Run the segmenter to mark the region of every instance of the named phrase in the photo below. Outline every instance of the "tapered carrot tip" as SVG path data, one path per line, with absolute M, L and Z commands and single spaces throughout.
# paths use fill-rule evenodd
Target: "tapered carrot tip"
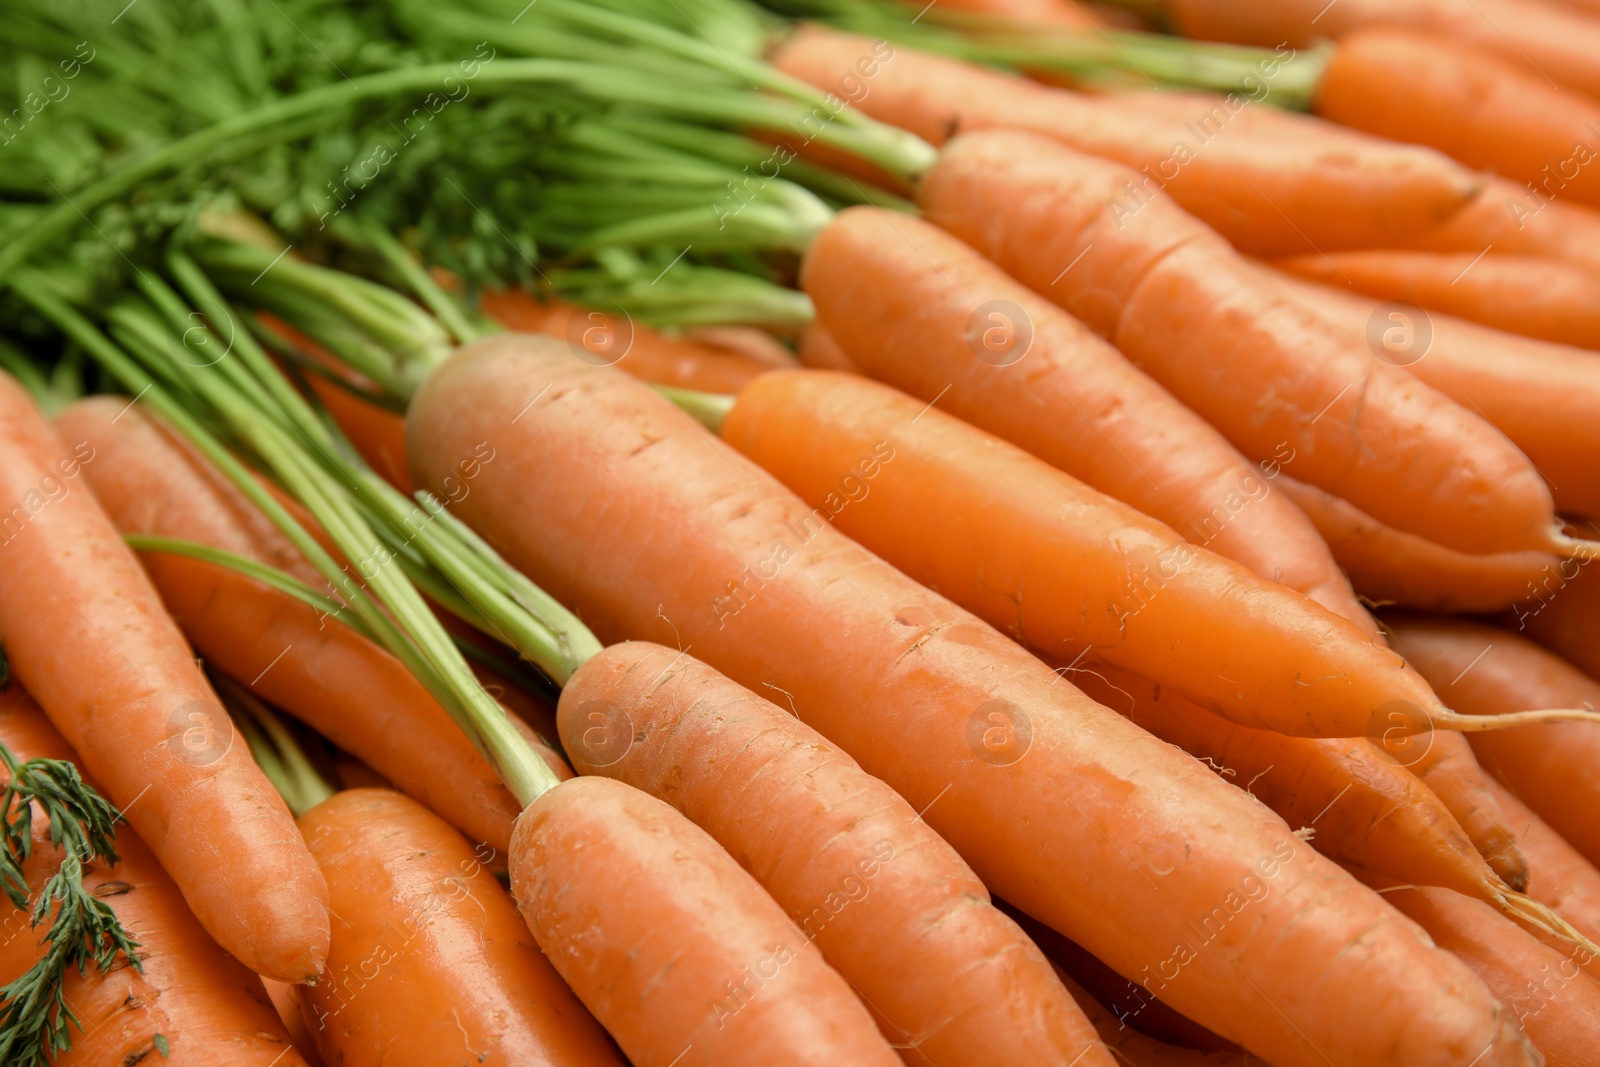
M 855 994 L 765 891 L 707 834 L 659 799 L 612 779 L 592 777 L 569 780 L 535 800 L 517 820 L 511 847 L 512 890 L 530 930 L 553 965 L 637 1067 L 693 1067 L 716 1064 L 899 1067 L 900 1062 Z

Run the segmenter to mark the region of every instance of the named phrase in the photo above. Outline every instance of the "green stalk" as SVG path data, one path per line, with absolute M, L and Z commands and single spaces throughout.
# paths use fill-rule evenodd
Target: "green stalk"
M 299 743 L 277 715 L 250 690 L 224 675 L 212 674 L 214 685 L 264 775 L 279 793 L 296 818 L 332 797 L 336 791 L 314 767 Z
M 732 409 L 737 397 L 657 384 L 653 387 L 671 402 L 715 434 L 719 433 L 727 415 Z

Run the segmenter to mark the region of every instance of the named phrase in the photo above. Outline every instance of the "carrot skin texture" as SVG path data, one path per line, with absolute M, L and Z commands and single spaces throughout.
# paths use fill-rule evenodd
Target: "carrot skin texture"
M 263 983 L 274 1010 L 285 1027 L 296 1051 L 309 1067 L 325 1067 L 310 1032 L 303 1020 L 294 986 L 266 978 Z
M 1401 748 L 1396 756 L 1434 792 L 1452 813 L 1487 862 L 1508 886 L 1518 891 L 1525 891 L 1530 880 L 1530 864 L 1521 849 L 1521 837 L 1511 826 L 1498 800 L 1494 781 L 1480 766 L 1467 739 L 1461 734 L 1438 730 L 1425 734 L 1412 735 L 1408 742 L 1421 750 Z
M 492 439 L 513 461 L 487 468 L 457 512 L 530 577 L 577 610 L 602 638 L 680 641 L 737 682 L 759 691 L 781 686 L 805 721 L 902 794 L 997 893 L 1069 935 L 1125 972 L 1162 987 L 1173 1006 L 1282 1067 L 1326 1063 L 1295 1028 L 1340 1063 L 1467 1064 L 1488 1045 L 1484 1062 L 1531 1063 L 1530 1052 L 1471 974 L 1421 941 L 1417 930 L 1287 831 L 1281 820 L 1245 800 L 1188 758 L 1087 699 L 1018 646 L 827 528 L 768 476 L 686 419 L 645 385 L 579 363 L 533 338 L 506 336 L 466 345 L 424 383 L 408 413 L 408 447 L 419 484 L 430 485 L 461 435 Z M 1194 933 L 1185 931 L 1245 877 L 1261 883 L 1263 867 L 1278 879 L 1262 903 L 1163 982 L 1153 969 Z M 1331 995 L 1385 1021 L 1356 1031 L 1317 1022 L 1308 1002 Z M 986 715 L 1027 715 L 1030 740 L 1021 757 L 1001 767 L 1021 744 L 989 744 Z M 1254 999 L 1240 974 L 1287 992 L 1273 1000 L 1296 1024 Z M 756 570 L 785 537 L 784 563 Z M 1361 952 L 1344 952 L 1361 933 Z
M 1569 513 L 1600 514 L 1600 468 L 1586 458 L 1600 453 L 1600 424 L 1592 416 L 1600 407 L 1600 360 L 1594 352 L 1497 330 L 1442 313 L 1383 306 L 1373 299 L 1344 292 L 1330 284 L 1309 284 L 1275 274 L 1286 291 L 1355 339 L 1366 340 L 1374 329 L 1396 329 L 1408 341 L 1395 356 L 1416 377 L 1481 414 L 1521 449 L 1548 483 L 1556 508 Z
M 447 1067 L 466 1062 L 522 1067 L 623 1064 L 614 1045 L 539 951 L 512 901 L 491 873 L 489 864 L 501 858 L 475 848 L 455 829 L 409 798 L 386 789 L 357 789 L 336 794 L 299 817 L 300 824 L 329 881 L 335 924 L 325 981 L 298 991 L 303 1017 L 326 1063 L 370 1067 L 392 1062 L 395 1049 L 403 1048 L 408 1065 Z
M 1537 707 L 1600 707 L 1600 684 L 1569 664 L 1527 640 L 1499 629 L 1465 621 L 1396 616 L 1385 618 L 1392 642 L 1454 708 L 1468 714 L 1494 714 Z M 1474 736 L 1468 740 L 1485 768 L 1593 863 L 1600 857 L 1600 730 L 1587 723 L 1549 723 Z
M 1424 709 L 1438 706 L 1422 679 L 1350 622 L 1220 556 L 1188 544 L 1173 530 L 979 429 L 903 393 L 851 374 L 798 370 L 772 372 L 745 388 L 722 424 L 721 437 L 781 481 L 849 537 L 1023 644 L 1064 663 L 1085 651 L 1175 688 L 1236 723 L 1302 736 L 1359 737 L 1369 734 L 1386 706 L 1400 700 Z
M 138 562 L 78 476 L 94 465 L 87 443 L 69 451 L 12 378 L 0 375 L 0 500 L 17 501 L 9 515 L 25 520 L 0 546 L 0 635 L 13 670 L 160 860 L 207 931 L 255 972 L 287 981 L 303 981 L 319 974 L 327 945 L 326 886 L 281 800 L 237 740 L 220 705 Z
M 1316 119 L 1250 105 L 1243 98 L 1186 94 L 1173 100 L 1165 94 L 1087 95 L 1036 85 L 1024 79 L 896 44 L 886 58 L 877 42 L 809 25 L 796 32 L 771 58 L 775 66 L 826 92 L 836 90 L 838 77 L 864 59 L 875 64 L 866 93 L 853 103 L 872 118 L 907 129 L 937 146 L 970 130 L 1006 128 L 1031 131 L 1077 150 L 1116 160 L 1128 168 L 1128 185 L 1112 192 L 1125 211 L 1138 211 L 1142 200 L 1161 188 L 1244 250 L 1260 255 L 1379 245 L 1399 235 L 1428 232 L 1465 205 L 1479 188 L 1479 178 L 1437 152 L 1382 141 Z
M 885 1036 L 913 1063 L 980 1066 L 1000 1062 L 1112 1067 L 1112 1061 L 1038 949 L 1014 922 L 995 908 L 978 877 L 899 795 L 798 719 L 698 661 L 656 644 L 628 642 L 610 647 L 584 664 L 563 690 L 560 709 L 563 740 L 580 773 L 613 777 L 671 804 L 708 833 L 762 884 L 829 962 L 884 1019 Z
M 1292 505 L 1271 493 L 1265 471 L 1246 459 L 1215 430 L 1098 336 L 952 236 L 919 219 L 891 219 L 871 209 L 846 209 L 816 238 L 802 265 L 802 283 L 817 308 L 818 322 L 847 347 L 849 360 L 864 372 L 1003 438 L 1107 494 L 1171 526 L 1192 541 L 1301 592 L 1364 626 L 1371 622 L 1311 524 Z M 1026 350 L 991 353 L 982 342 L 990 327 L 1010 328 L 1010 338 L 1028 337 Z
M 1541 478 L 1523 456 L 1485 421 L 1393 366 L 1379 362 L 1366 346 L 1351 346 L 1308 311 L 1279 294 L 1213 232 L 1158 194 L 1134 215 L 1117 218 L 1105 207 L 1127 174 L 1125 169 L 1021 133 L 989 131 L 962 137 L 948 145 L 919 188 L 918 200 L 928 218 L 973 244 L 1010 274 L 1094 327 L 1201 416 L 1213 422 L 1247 457 L 1288 466 L 1297 477 L 1343 496 L 1376 518 L 1459 550 L 1479 553 L 1549 546 L 1554 532 L 1553 504 Z
M 852 373 L 862 373 L 860 367 L 819 321 L 813 320 L 802 333 L 799 349 L 799 355 L 802 365 L 815 369 L 833 370 Z
M 1593 940 L 1600 936 L 1600 872 L 1511 792 L 1494 781 L 1489 786 L 1530 856 L 1531 876 L 1527 891 L 1531 896 L 1555 910 L 1574 926 Z M 1600 971 L 1591 964 L 1588 971 L 1600 980 Z
M 1512 608 L 1509 622 L 1514 628 L 1567 660 L 1592 678 L 1600 678 L 1600 568 L 1593 567 L 1593 561 L 1563 561 L 1559 566 L 1548 568 L 1528 590 L 1529 596 Z M 1597 537 L 1595 522 L 1579 523 L 1580 536 Z
M 1069 674 L 1085 691 L 1159 737 L 1190 752 L 1283 817 L 1291 827 L 1313 827 L 1315 848 L 1330 858 L 1416 884 L 1445 887 L 1478 899 L 1492 899 L 1498 892 L 1497 879 L 1449 811 L 1424 783 L 1386 758 L 1366 739 L 1314 739 L 1289 737 L 1228 723 L 1169 689 L 1108 665 L 1094 664 Z
M 120 958 L 109 973 L 67 971 L 64 980 L 64 995 L 83 1021 L 83 1030 L 72 1032 L 73 1047 L 51 1061 L 59 1067 L 121 1067 L 138 1062 L 171 1064 L 175 1067 L 258 1067 L 269 1062 L 286 1067 L 306 1067 L 273 1009 L 260 978 L 211 940 L 189 910 L 178 889 L 131 827 L 120 825 L 114 841 L 121 860 L 116 866 L 93 865 L 84 871 L 85 890 L 111 907 L 139 947 L 142 974 Z M 77 756 L 19 684 L 0 690 L 0 738 L 20 760 L 47 758 L 78 762 Z M 39 942 L 47 927 L 30 928 L 31 915 L 0 900 L 0 986 L 16 980 L 41 957 Z M 59 869 L 63 855 L 49 843 L 46 820 L 38 819 L 33 828 L 33 852 L 23 869 L 29 886 L 37 889 Z M 170 1055 L 159 1055 L 154 1038 L 166 1038 Z
M 325 618 L 313 607 L 227 568 L 182 556 L 147 552 L 144 567 L 170 611 L 207 661 L 272 704 L 303 720 L 467 834 L 505 853 L 520 806 L 453 720 L 397 659 L 335 618 Z M 198 541 L 280 567 L 321 590 L 326 585 L 307 560 L 201 457 L 181 447 L 165 429 L 115 397 L 93 397 L 71 404 L 57 419 L 63 435 L 89 442 L 97 457 L 83 472 L 118 529 Z
M 1382 524 L 1339 497 L 1280 473 L 1273 483 L 1311 519 L 1341 565 L 1350 575 L 1356 589 L 1374 602 L 1397 604 L 1403 607 L 1445 613 L 1498 611 L 1523 600 L 1546 574 L 1555 574 L 1563 564 L 1555 555 L 1539 552 L 1521 552 L 1474 556 L 1448 549 L 1424 538 Z
M 1600 273 L 1600 210 L 1560 199 L 1559 189 L 1493 178 L 1473 201 L 1438 228 L 1412 239 L 1393 242 L 1398 247 L 1437 252 L 1467 252 L 1476 254 L 1489 247 L 1515 255 L 1539 256 Z
M 661 800 L 606 777 L 576 778 L 539 796 L 517 821 L 511 855 L 512 893 L 540 946 L 577 995 L 609 1030 L 635 1067 L 745 1063 L 822 1065 L 844 1063 L 891 1067 L 900 1063 L 851 989 L 758 884 L 705 833 Z
M 1288 273 L 1325 285 L 1344 286 L 1358 294 L 1389 302 L 1400 302 L 1459 317 L 1509 334 L 1587 350 L 1600 349 L 1600 319 L 1588 302 L 1600 276 L 1591 271 L 1544 258 L 1494 253 L 1441 253 L 1388 250 L 1334 252 L 1325 257 L 1292 257 L 1275 261 L 1275 265 Z

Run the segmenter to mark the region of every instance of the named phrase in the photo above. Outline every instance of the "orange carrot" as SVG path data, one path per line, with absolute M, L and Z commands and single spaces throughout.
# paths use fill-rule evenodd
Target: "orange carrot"
M 325 980 L 297 993 L 304 1020 L 326 1063 L 354 1067 L 372 1067 L 393 1062 L 398 1048 L 412 1064 L 498 1064 L 622 1065 L 615 1047 L 534 944 L 512 901 L 489 870 L 490 851 L 474 848 L 451 826 L 403 795 L 377 788 L 337 793 L 300 816 L 299 823 L 328 880 L 335 922 Z
M 1273 263 L 1290 274 L 1383 300 L 1401 302 L 1460 317 L 1514 334 L 1587 349 L 1600 348 L 1600 316 L 1590 306 L 1591 293 L 1600 282 L 1600 275 L 1548 259 L 1493 253 L 1440 253 L 1382 250 L 1286 258 Z
M 1291 468 L 1296 477 L 1342 496 L 1381 521 L 1473 554 L 1564 545 L 1547 488 L 1529 462 L 1485 421 L 1358 346 L 1352 347 L 1313 314 L 1279 294 L 1216 235 L 1159 195 L 1130 217 L 1115 219 L 1105 208 L 1129 172 L 1021 132 L 987 131 L 952 141 L 925 178 L 918 198 L 929 218 L 976 246 L 1020 281 L 1084 319 L 1233 441 L 1247 456 Z
M 709 833 L 758 880 L 874 1011 L 886 1036 L 912 1064 L 1114 1064 L 1038 949 L 1012 921 L 995 909 L 978 877 L 899 795 L 802 722 L 702 663 L 655 644 L 631 642 L 610 647 L 580 667 L 561 694 L 563 741 L 579 772 L 616 778 L 672 804 Z
M 97 457 L 86 441 L 67 449 L 14 380 L 0 374 L 0 500 L 10 501 L 0 553 L 0 635 L 12 668 L 175 880 L 202 926 L 252 970 L 284 981 L 305 981 L 319 974 L 327 945 L 326 887 L 314 862 L 292 830 L 288 811 L 226 726 L 227 718 L 149 580 L 79 478 Z
M 1547 946 L 1491 910 L 1486 904 L 1445 888 L 1392 885 L 1391 880 L 1379 878 L 1370 883 L 1386 889 L 1385 898 L 1426 930 L 1435 942 L 1464 961 L 1513 1012 L 1549 1067 L 1587 1067 L 1600 1043 L 1600 985 L 1584 974 L 1575 957 Z
M 303 1018 L 294 991 L 295 987 L 267 978 L 263 984 L 274 1009 L 287 1031 L 295 1050 L 305 1061 L 308 1067 L 325 1067 Z
M 1065 933 L 1202 1024 L 1281 1066 L 1469 1063 L 1535 1063 L 1516 1028 L 1458 962 L 1428 946 L 1377 897 L 1295 838 L 1282 822 L 1172 748 L 1088 699 L 1011 641 L 828 528 L 758 468 L 702 431 L 642 382 L 570 359 L 560 345 L 511 335 L 462 347 L 423 384 L 408 412 L 408 452 L 419 484 L 434 485 L 463 439 L 490 441 L 507 462 L 488 465 L 456 511 L 512 562 L 610 639 L 667 640 L 694 653 L 749 688 L 784 692 L 804 720 L 906 798 L 995 892 Z M 1314 988 L 1366 1021 L 1349 1028 L 1286 990 Z M 533 923 L 554 922 L 552 891 L 518 895 Z M 588 882 L 562 896 L 560 908 L 591 909 Z M 564 974 L 604 1023 L 606 1016 L 585 993 L 596 972 Z M 604 780 L 577 778 L 534 805 L 595 785 Z M 658 910 L 633 913 L 652 931 L 675 922 Z M 593 927 L 590 912 L 572 917 L 574 932 Z M 540 940 L 554 961 L 566 948 Z
M 1328 37 L 1345 46 L 1355 37 L 1391 26 L 1469 45 L 1486 60 L 1496 57 L 1549 85 L 1552 81 L 1600 96 L 1600 75 L 1592 59 L 1600 46 L 1600 28 L 1592 18 L 1529 0 L 1346 0 L 1328 6 L 1324 0 L 1280 0 L 1268 5 L 1235 0 L 1166 0 L 1165 6 L 1183 35 L 1274 47 L 1285 41 L 1300 47 Z M 1386 73 L 1394 107 L 1403 105 L 1411 71 L 1390 69 Z
M 1600 204 L 1600 176 L 1595 165 L 1600 156 L 1600 100 L 1553 85 L 1544 73 L 1520 69 L 1515 61 L 1487 55 L 1480 49 L 1414 33 L 1377 30 L 1357 33 L 1340 41 L 1319 86 L 1315 106 L 1318 113 L 1344 125 L 1392 139 L 1427 144 L 1471 166 L 1487 169 L 1515 182 L 1530 182 L 1548 193 L 1591 205 Z
M 209 662 L 273 704 L 302 719 L 472 837 L 504 853 L 520 806 L 450 716 L 397 659 L 341 622 L 290 596 L 224 567 L 182 556 L 147 552 L 143 563 L 166 605 Z M 271 564 L 321 588 L 315 570 L 275 528 L 258 529 L 266 520 L 202 457 L 118 397 L 94 397 L 74 403 L 57 418 L 62 436 L 88 443 L 96 457 L 83 471 L 112 520 L 123 531 L 192 540 Z
M 1600 707 L 1600 683 L 1525 639 L 1499 629 L 1463 621 L 1397 616 L 1385 618 L 1394 646 L 1452 706 L 1471 714 L 1496 714 L 1547 699 L 1559 699 L 1563 706 Z M 1593 863 L 1600 854 L 1600 730 L 1571 722 L 1525 727 L 1473 739 L 1473 750 L 1486 768 Z
M 1492 783 L 1497 801 L 1526 847 L 1532 875 L 1528 888 L 1530 895 L 1556 910 L 1574 926 L 1592 938 L 1600 934 L 1600 872 L 1509 791 Z
M 729 1063 L 888 1067 L 900 1063 L 851 989 L 772 899 L 712 839 L 660 800 L 607 778 L 577 778 L 538 797 L 518 820 L 511 855 L 512 889 L 525 920 L 547 957 L 638 1067 L 691 1066 Z
M 802 281 L 824 326 L 862 370 L 1003 438 L 1096 488 L 1170 525 L 1189 540 L 1314 598 L 1328 608 L 1367 626 L 1370 622 L 1313 526 L 1288 502 L 1270 491 L 1271 466 L 1259 468 L 1240 455 L 1220 434 L 1073 318 L 1011 279 L 960 241 L 917 219 L 893 218 L 867 208 L 843 211 L 816 239 L 802 266 Z
M 717 393 L 736 391 L 768 367 L 704 345 L 666 336 L 629 318 L 577 307 L 557 301 L 541 303 L 522 289 L 486 291 L 482 296 L 483 311 L 508 329 L 542 334 L 563 339 L 575 357 L 602 366 L 614 365 L 648 382 Z
M 1600 211 L 1565 199 L 1556 175 L 1540 185 L 1497 179 L 1489 182 L 1472 202 L 1436 229 L 1409 240 L 1394 242 L 1399 246 L 1425 251 L 1478 253 L 1491 248 L 1503 253 L 1550 258 L 1600 274 Z
M 1451 713 L 1391 651 L 1374 645 L 1362 628 L 1220 556 L 1190 545 L 1173 531 L 1022 451 L 920 401 L 857 375 L 795 369 L 763 375 L 739 394 L 721 427 L 722 438 L 767 470 L 813 508 L 812 521 L 830 523 L 919 582 L 937 590 L 1023 644 L 1064 662 L 1087 652 L 1173 688 L 1233 721 L 1259 729 L 1310 737 L 1385 737 L 1396 709 L 1438 729 L 1482 729 L 1490 720 Z
M 1566 561 L 1558 567 L 1548 569 L 1527 598 L 1513 607 L 1511 612 L 1516 629 L 1564 658 L 1591 677 L 1600 677 L 1600 575 L 1586 563 Z M 1594 524 L 1585 523 L 1586 530 Z
M 1119 1061 L 1137 1067 L 1267 1067 L 1261 1061 L 1244 1053 L 1221 1051 L 1205 1052 L 1162 1044 L 1123 1024 L 1058 966 L 1056 973 L 1096 1028 L 1104 1045 L 1115 1052 Z
M 1370 344 L 1380 357 L 1403 366 L 1423 381 L 1481 414 L 1522 450 L 1546 480 L 1559 510 L 1600 515 L 1600 467 L 1586 458 L 1600 452 L 1600 423 L 1592 415 L 1600 406 L 1600 359 L 1592 352 L 1494 330 L 1446 315 L 1387 305 L 1340 291 L 1336 284 L 1312 285 L 1274 274 L 1294 297 L 1342 328 L 1349 337 Z
M 855 104 L 869 116 L 910 131 L 938 146 L 962 132 L 996 128 L 1027 130 L 1081 151 L 1113 159 L 1129 168 L 1101 204 L 1119 215 L 1135 215 L 1162 189 L 1241 248 L 1259 255 L 1306 253 L 1319 249 L 1371 247 L 1434 229 L 1472 199 L 1480 179 L 1436 152 L 1378 140 L 1308 117 L 1251 108 L 1245 97 L 1188 97 L 1180 115 L 1158 99 L 1087 96 L 1035 84 L 1023 79 L 896 45 L 871 78 L 868 91 Z M 839 74 L 882 47 L 867 39 L 805 26 L 772 56 L 773 65 L 823 90 L 832 90 Z
M 799 353 L 802 364 L 810 368 L 860 373 L 860 368 L 819 321 L 814 321 L 808 325 L 801 338 Z
M 1576 561 L 1563 561 L 1550 554 L 1536 551 L 1473 556 L 1448 549 L 1426 539 L 1381 524 L 1338 497 L 1280 474 L 1273 484 L 1308 515 L 1360 593 L 1372 601 L 1437 612 L 1485 612 L 1503 609 L 1525 598 L 1559 569 L 1575 569 Z
M 1087 29 L 1101 25 L 1100 20 L 1089 13 L 1075 0 L 948 0 L 943 6 L 951 11 L 966 12 L 979 15 L 991 15 L 1036 25 L 1075 29 Z
M 58 1067 L 123 1067 L 138 1063 L 159 1063 L 182 1067 L 306 1067 L 273 1009 L 259 978 L 212 940 L 200 926 L 175 885 L 131 827 L 119 826 L 115 842 L 121 861 L 114 866 L 92 866 L 83 873 L 84 890 L 110 907 L 138 943 L 141 972 L 124 963 L 105 975 L 68 968 L 62 979 L 64 997 L 83 1021 L 83 1032 L 73 1034 L 73 1048 L 50 1059 Z M 44 758 L 77 762 L 77 756 L 17 683 L 0 690 L 0 739 L 19 759 Z M 0 986 L 16 980 L 40 959 L 43 928 L 30 928 L 31 915 L 0 900 Z M 47 824 L 40 820 L 33 825 L 33 851 L 22 868 L 29 885 L 38 888 L 58 870 L 64 856 L 49 843 Z

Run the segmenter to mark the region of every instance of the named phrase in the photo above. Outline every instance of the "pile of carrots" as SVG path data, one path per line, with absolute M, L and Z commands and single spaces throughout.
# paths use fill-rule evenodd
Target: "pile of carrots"
M 0 1064 L 376 1067 L 381 1064 L 1434 1067 L 1593 1067 L 1600 1054 L 1600 317 L 1600 5 L 1590 0 L 949 0 L 929 9 L 892 0 L 573 0 L 268 4 L 143 0 L 77 53 L 50 5 L 28 0 L 0 44 L 17 62 L 18 165 L 0 198 Z M 397 100 L 418 132 L 319 216 L 305 201 L 330 151 L 361 152 Z M 187 48 L 228 69 L 187 92 L 169 66 Z M 471 159 L 447 150 L 462 133 L 502 132 Z M 519 107 L 551 136 L 528 145 Z

